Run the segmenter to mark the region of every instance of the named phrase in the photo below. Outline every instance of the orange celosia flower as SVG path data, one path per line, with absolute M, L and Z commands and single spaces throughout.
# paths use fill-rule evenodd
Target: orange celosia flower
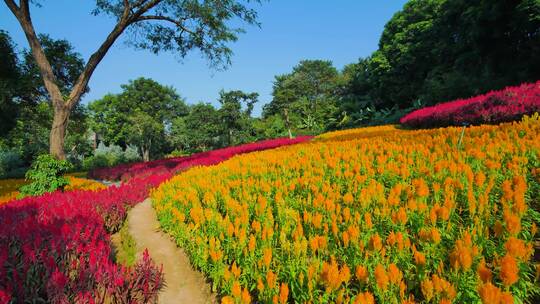
M 502 258 L 501 262 L 500 277 L 502 281 L 505 286 L 510 286 L 517 282 L 519 278 L 519 269 L 516 261 L 511 255 L 507 254 Z
M 266 278 L 267 284 L 270 289 L 274 288 L 274 284 L 275 285 L 277 281 L 277 277 L 272 271 L 268 271 L 266 275 Z
M 397 284 L 401 281 L 402 277 L 402 274 L 398 267 L 395 264 L 391 263 L 388 268 L 388 275 L 389 279 L 392 284 Z
M 236 298 L 240 298 L 241 296 L 242 291 L 240 283 L 238 281 L 234 281 L 231 291 L 233 296 Z
M 282 283 L 280 287 L 279 300 L 280 303 L 283 304 L 287 303 L 289 293 L 289 289 L 287 284 L 286 283 Z
M 414 257 L 415 263 L 416 265 L 421 266 L 425 265 L 426 262 L 426 258 L 424 254 L 420 252 L 416 251 L 414 253 Z
M 528 250 L 523 240 L 518 239 L 512 236 L 511 235 L 505 244 L 505 248 L 508 254 L 520 260 L 521 260 L 525 259 L 528 255 Z
M 421 290 L 423 295 L 427 301 L 430 301 L 434 296 L 434 288 L 433 283 L 428 277 L 421 282 Z
M 486 260 L 482 259 L 477 269 L 477 272 L 482 282 L 486 283 L 491 281 L 492 275 L 491 270 L 486 266 L 485 261 Z
M 364 266 L 358 265 L 356 268 L 355 273 L 357 280 L 363 283 L 366 283 L 368 278 L 368 272 L 366 267 Z
M 335 261 L 336 260 L 332 260 L 330 263 L 324 262 L 322 268 L 322 273 L 321 275 L 322 279 L 327 287 L 328 290 L 336 290 L 341 284 L 340 274 L 339 267 Z
M 374 297 L 370 292 L 366 291 L 367 292 L 360 293 L 357 295 L 354 301 L 354 304 L 375 304 L 375 300 Z
M 514 299 L 512 294 L 510 292 L 504 291 L 506 292 L 502 292 L 500 298 L 500 302 L 501 304 L 514 303 Z
M 500 303 L 501 297 L 501 290 L 497 287 L 492 284 L 492 283 L 489 282 L 480 286 L 479 292 L 482 303 L 487 304 L 495 304 Z
M 508 211 L 505 211 L 503 216 L 505 221 L 506 229 L 511 235 L 515 235 L 518 234 L 521 230 L 521 222 L 520 218 L 516 215 Z
M 261 278 L 258 278 L 257 281 L 257 291 L 258 289 L 259 293 L 262 293 L 264 290 L 265 289 L 263 281 L 262 282 Z
M 450 262 L 453 268 L 457 270 L 458 269 L 467 270 L 472 266 L 473 256 L 472 249 L 468 246 L 461 240 L 457 240 L 454 250 L 450 254 L 449 259 L 450 257 Z
M 242 292 L 241 299 L 241 303 L 244 304 L 250 304 L 251 302 L 251 296 L 247 288 L 244 288 Z
M 369 244 L 371 250 L 376 251 L 380 251 L 382 248 L 382 240 L 378 234 L 374 234 L 370 239 Z
M 235 302 L 234 298 L 230 296 L 226 296 L 222 298 L 221 303 L 224 304 L 234 304 Z
M 263 251 L 263 255 L 262 262 L 264 266 L 269 267 L 272 260 L 272 249 L 270 248 L 265 248 Z
M 253 253 L 255 249 L 256 245 L 256 239 L 254 235 L 250 235 L 249 243 L 248 244 L 248 248 L 251 253 Z
M 386 290 L 387 288 L 389 283 L 389 279 L 385 269 L 384 268 L 381 264 L 378 264 L 375 268 L 374 274 L 377 285 L 379 289 Z
M 239 278 L 240 274 L 241 276 L 241 271 L 240 267 L 237 266 L 235 261 L 234 263 L 233 261 L 233 265 L 231 267 L 231 273 L 236 277 L 234 278 Z

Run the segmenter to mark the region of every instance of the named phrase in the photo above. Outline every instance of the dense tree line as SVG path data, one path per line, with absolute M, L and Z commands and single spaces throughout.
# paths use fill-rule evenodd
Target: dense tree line
M 411 0 L 386 24 L 380 39 L 378 50 L 371 55 L 348 67 L 351 77 L 343 93 L 342 107 L 349 112 L 370 106 L 380 109 L 386 108 L 407 109 L 418 103 L 430 105 L 449 100 L 471 96 L 506 86 L 535 81 L 540 77 L 540 2 L 535 0 L 495 0 L 491 1 L 471 0 Z

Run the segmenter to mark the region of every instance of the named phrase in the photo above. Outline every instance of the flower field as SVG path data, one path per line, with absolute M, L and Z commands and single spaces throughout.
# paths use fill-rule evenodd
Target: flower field
M 467 99 L 461 99 L 424 108 L 414 111 L 401 118 L 400 123 L 404 125 L 416 128 L 420 127 L 424 128 L 452 126 L 459 126 L 463 124 L 492 124 L 513 121 L 526 114 L 530 115 L 536 112 L 540 112 L 540 80 L 535 83 L 525 84 L 514 87 L 508 87 L 502 90 L 490 92 L 486 94 L 477 96 Z
M 18 188 L 28 183 L 25 179 L 5 179 L 0 181 L 0 205 L 16 199 L 19 195 Z M 69 181 L 69 185 L 64 189 L 65 191 L 82 190 L 90 190 L 95 191 L 102 190 L 107 187 L 101 183 L 91 180 L 83 178 L 73 176 L 69 175 L 67 177 Z
M 540 292 L 538 259 L 534 257 L 534 244 L 538 239 L 540 179 L 540 119 L 536 116 L 517 123 L 475 126 L 467 129 L 462 144 L 458 145 L 461 128 L 453 127 L 442 129 L 410 131 L 387 126 L 327 133 L 308 143 L 239 156 L 215 166 L 194 168 L 174 177 L 152 192 L 152 199 L 162 227 L 186 250 L 193 264 L 206 274 L 223 297 L 222 303 L 329 303 L 504 303 L 521 302 L 533 299 Z
M 104 180 L 128 180 L 136 176 L 140 177 L 145 176 L 168 173 L 173 174 L 194 166 L 200 166 L 216 164 L 238 154 L 275 148 L 277 147 L 295 144 L 306 141 L 312 138 L 311 136 L 301 136 L 293 139 L 283 138 L 265 140 L 216 150 L 193 154 L 189 156 L 163 159 L 147 162 L 124 164 L 112 167 L 95 169 L 89 172 L 89 177 Z
M 156 298 L 157 291 L 163 286 L 162 270 L 155 265 L 147 254 L 132 267 L 126 268 L 115 263 L 109 235 L 119 230 L 126 217 L 128 209 L 148 197 L 149 191 L 173 176 L 169 171 L 140 171 L 141 175 L 132 178 L 118 186 L 105 187 L 99 183 L 70 176 L 71 184 L 65 192 L 58 191 L 40 196 L 10 201 L 0 206 L 0 217 L 3 221 L 0 230 L 0 303 L 152 303 Z M 244 153 L 253 150 L 261 150 L 308 140 L 309 138 L 290 140 L 274 140 L 223 149 L 219 152 L 209 152 L 196 158 L 189 164 L 199 166 L 216 163 L 224 159 L 232 157 L 237 153 Z M 21 184 L 12 180 L 9 184 L 11 190 L 16 189 Z

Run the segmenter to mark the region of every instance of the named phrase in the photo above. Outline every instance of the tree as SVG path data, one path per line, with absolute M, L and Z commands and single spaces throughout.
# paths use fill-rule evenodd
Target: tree
M 420 101 L 428 105 L 453 99 L 467 97 L 505 86 L 534 81 L 540 78 L 540 32 L 540 2 L 535 0 L 518 0 L 514 1 L 498 0 L 489 1 L 475 0 L 411 0 L 405 4 L 402 10 L 396 13 L 386 25 L 380 39 L 378 50 L 369 57 L 367 71 L 369 86 L 362 95 L 369 95 L 378 107 L 392 107 L 397 106 L 401 109 L 409 108 L 416 102 Z
M 19 84 L 21 76 L 18 60 L 14 45 L 7 32 L 0 30 L 0 136 L 5 137 L 9 131 L 15 127 L 17 115 L 16 97 L 19 90 Z
M 176 118 L 172 121 L 171 134 L 171 140 L 176 147 L 191 152 L 206 151 L 210 149 L 219 147 L 220 123 L 218 112 L 215 107 L 208 103 L 203 103 L 201 102 L 190 106 L 188 115 L 182 117 Z
M 107 144 L 117 144 L 125 147 L 130 144 L 138 147 L 145 161 L 150 160 L 152 154 L 162 152 L 162 146 L 167 142 L 166 133 L 170 132 L 173 119 L 187 115 L 188 107 L 172 87 L 163 86 L 153 80 L 144 78 L 139 78 L 122 86 L 122 93 L 118 95 L 106 95 L 103 99 L 90 103 L 89 108 L 92 112 L 92 128 Z
M 226 23 L 232 19 L 238 19 L 249 24 L 256 24 L 256 12 L 240 2 L 232 0 L 216 1 L 181 1 L 155 0 L 101 0 L 96 2 L 95 14 L 106 14 L 116 19 L 116 24 L 99 47 L 90 57 L 68 94 L 64 94 L 60 88 L 58 79 L 53 71 L 51 60 L 44 51 L 32 22 L 30 10 L 31 0 L 4 0 L 23 30 L 51 101 L 54 109 L 54 115 L 50 135 L 50 153 L 60 159 L 65 159 L 64 140 L 71 111 L 79 101 L 85 91 L 93 73 L 110 48 L 124 32 L 131 31 L 138 35 L 130 35 L 130 44 L 136 48 L 149 50 L 157 54 L 162 51 L 172 51 L 183 57 L 192 49 L 197 49 L 215 66 L 224 67 L 230 63 L 231 51 L 227 44 L 236 40 L 241 29 L 231 27 Z
M 9 66 L 7 61 L 2 64 L 3 69 L 13 71 L 0 78 L 0 84 L 6 88 L 1 91 L 2 96 L 9 96 L 6 103 L 10 107 L 5 107 L 1 113 L 7 116 L 0 124 L 14 122 L 2 135 L 5 142 L 10 148 L 17 151 L 28 165 L 37 155 L 45 153 L 49 150 L 48 134 L 53 117 L 53 108 L 47 96 L 47 92 L 41 79 L 39 70 L 31 53 L 27 50 L 23 50 L 19 59 L 12 47 L 10 53 L 7 48 L 2 53 L 2 58 L 11 58 Z M 46 35 L 40 35 L 39 38 L 45 54 L 52 59 L 51 63 L 54 75 L 59 79 L 59 86 L 62 91 L 69 91 L 73 84 L 84 67 L 84 62 L 80 55 L 74 51 L 72 46 L 65 40 L 55 40 Z M 74 107 L 66 134 L 65 149 L 74 156 L 89 152 L 86 136 L 86 108 L 79 104 Z M 1 36 L 6 38 L 0 41 L 10 41 L 8 34 L 4 32 Z
M 269 104 L 265 106 L 263 113 L 264 117 L 279 114 L 284 118 L 289 135 L 292 137 L 292 131 L 293 125 L 311 132 L 316 132 L 324 130 L 327 126 L 330 117 L 334 114 L 336 107 L 336 99 L 335 95 L 337 87 L 339 74 L 337 70 L 330 61 L 318 60 L 304 60 L 294 67 L 292 73 L 283 75 L 276 76 L 273 87 L 273 99 Z
M 217 111 L 222 124 L 226 140 L 226 146 L 242 143 L 248 141 L 247 135 L 252 131 L 251 118 L 251 114 L 255 103 L 257 103 L 259 94 L 257 93 L 245 93 L 239 90 L 234 91 L 221 91 L 219 101 L 222 107 Z M 241 135 L 242 133 L 244 138 L 234 138 Z M 241 109 L 243 104 L 245 105 L 245 109 Z

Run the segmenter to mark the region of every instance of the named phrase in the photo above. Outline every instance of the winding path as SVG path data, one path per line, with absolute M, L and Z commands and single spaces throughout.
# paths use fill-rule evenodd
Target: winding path
M 175 243 L 170 237 L 159 230 L 159 224 L 154 209 L 152 208 L 150 199 L 146 199 L 145 201 L 137 205 L 129 211 L 128 217 L 129 221 L 129 232 L 137 244 L 137 254 L 139 258 L 147 247 L 150 255 L 157 265 L 162 264 L 165 278 L 165 286 L 159 295 L 158 303 L 168 304 L 181 303 L 191 303 L 196 304 L 217 303 L 215 295 L 211 293 L 210 285 L 206 282 L 204 276 L 192 268 L 188 258 L 182 249 L 178 248 Z

